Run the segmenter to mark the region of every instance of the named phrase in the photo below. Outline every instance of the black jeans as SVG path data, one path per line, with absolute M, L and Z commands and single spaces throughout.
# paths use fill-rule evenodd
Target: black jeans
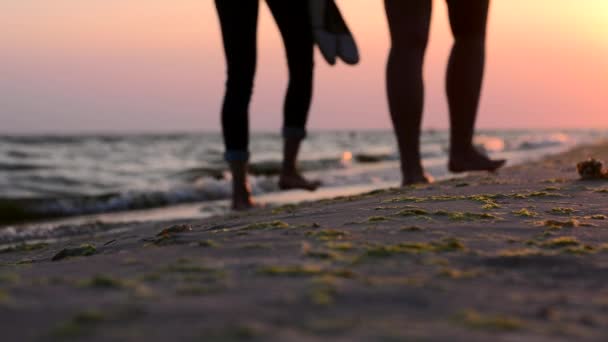
M 222 112 L 222 124 L 226 153 L 225 157 L 229 161 L 248 159 L 249 129 L 248 111 L 253 89 L 257 58 L 257 25 L 259 5 L 259 0 L 214 0 L 220 21 L 227 64 L 227 76 L 226 89 Z M 289 83 L 283 109 L 284 114 L 283 136 L 288 137 L 304 138 L 306 134 L 305 128 L 311 101 L 313 81 L 313 39 L 310 24 L 308 5 L 306 0 L 266 0 L 281 33 L 286 51 L 289 74 Z

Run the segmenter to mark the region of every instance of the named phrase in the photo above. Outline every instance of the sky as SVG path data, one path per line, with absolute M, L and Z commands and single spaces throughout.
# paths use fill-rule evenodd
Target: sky
M 0 134 L 116 132 L 218 131 L 225 76 L 225 65 L 217 18 L 212 0 L 52 0 L 3 0 L 0 4 Z M 487 70 L 478 122 L 479 128 L 607 128 L 608 122 L 608 0 L 493 0 L 490 15 Z M 309 122 L 310 129 L 388 129 L 390 125 L 384 85 L 386 57 L 390 45 L 382 0 L 338 0 L 339 4 L 360 46 L 363 61 L 357 66 L 327 66 L 317 52 L 314 99 Z M 251 106 L 252 130 L 277 131 L 281 125 L 281 111 L 287 76 L 284 52 L 279 34 L 266 6 L 261 5 L 259 24 L 259 57 L 254 96 Z M 443 88 L 446 60 L 452 43 L 444 0 L 435 0 L 430 44 L 424 69 L 427 88 L 424 127 L 442 129 L 448 126 L 447 107 Z

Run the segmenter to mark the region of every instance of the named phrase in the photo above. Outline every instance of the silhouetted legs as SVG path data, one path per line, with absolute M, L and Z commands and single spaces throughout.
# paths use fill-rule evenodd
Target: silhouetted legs
M 233 209 L 248 209 L 253 205 L 247 180 L 249 153 L 249 126 L 248 111 L 253 89 L 257 55 L 257 24 L 259 0 L 216 0 L 215 2 L 220 21 L 227 64 L 227 74 L 226 90 L 222 112 L 222 125 L 226 151 L 225 157 L 229 164 L 233 178 Z M 313 71 L 313 40 L 309 22 L 307 1 L 298 1 L 266 0 L 269 6 L 282 35 L 287 55 L 289 70 L 289 85 L 285 99 L 283 135 L 285 140 L 284 162 L 279 184 L 282 188 L 301 188 L 312 190 L 318 188 L 318 183 L 306 181 L 297 171 L 296 166 L 297 156 L 301 142 L 306 135 L 305 127 L 311 100 Z
M 283 134 L 284 142 L 282 171 L 279 180 L 279 187 L 284 190 L 293 189 L 315 190 L 320 186 L 320 182 L 307 180 L 297 171 L 297 158 L 301 143 L 307 134 L 305 128 L 311 103 L 314 71 L 314 43 L 308 15 L 308 6 L 307 1 L 266 0 L 282 35 L 287 59 L 289 75 L 289 82 L 283 110 L 284 116 Z
M 387 67 L 387 91 L 391 116 L 401 156 L 401 165 L 404 185 L 428 181 L 423 172 L 420 155 L 420 142 L 421 124 L 424 100 L 423 63 L 428 37 L 432 6 L 432 0 L 386 0 L 385 4 L 391 36 L 392 45 L 389 56 Z
M 391 36 L 392 45 L 387 66 L 387 89 L 390 111 L 399 146 L 404 185 L 430 181 L 425 175 L 420 161 L 420 143 L 421 123 L 424 101 L 423 67 L 432 10 L 432 0 L 384 0 Z M 494 170 L 503 165 L 504 161 L 494 162 L 481 155 L 473 148 L 472 141 L 484 67 L 485 51 L 485 34 L 489 0 L 470 0 L 464 1 L 448 0 L 451 24 L 455 39 L 448 69 L 447 86 L 448 101 L 450 105 L 451 137 L 450 170 L 457 172 L 476 170 Z
M 446 82 L 446 89 L 450 113 L 451 133 L 451 140 L 449 170 L 453 172 L 484 170 L 492 171 L 504 165 L 504 161 L 492 161 L 473 148 L 473 142 L 474 130 L 482 85 L 485 63 L 485 47 L 489 0 L 470 0 L 466 1 L 448 0 L 450 24 L 454 38 L 454 42 L 449 61 Z

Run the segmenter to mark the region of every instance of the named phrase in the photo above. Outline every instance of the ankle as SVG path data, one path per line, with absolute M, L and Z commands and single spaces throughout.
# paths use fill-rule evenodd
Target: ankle
M 454 146 L 450 150 L 450 159 L 462 159 L 467 157 L 473 155 L 477 154 L 477 152 L 473 146 L 474 145 L 466 144 L 468 145 Z
M 297 176 L 300 174 L 295 166 L 287 166 L 289 167 L 284 166 L 281 171 L 281 177 L 290 177 Z

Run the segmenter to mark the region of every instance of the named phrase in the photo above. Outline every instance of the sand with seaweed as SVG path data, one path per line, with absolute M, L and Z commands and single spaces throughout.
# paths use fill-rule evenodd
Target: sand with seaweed
M 51 243 L 31 242 L 18 243 L 0 253 L 0 319 L 3 337 L 12 340 L 65 339 L 102 340 L 318 340 L 489 340 L 604 340 L 607 336 L 608 308 L 608 181 L 579 181 L 575 163 L 590 156 L 608 160 L 608 143 L 583 147 L 535 162 L 509 168 L 496 176 L 474 175 L 431 185 L 377 191 L 363 195 L 267 209 L 204 220 L 126 224 Z

